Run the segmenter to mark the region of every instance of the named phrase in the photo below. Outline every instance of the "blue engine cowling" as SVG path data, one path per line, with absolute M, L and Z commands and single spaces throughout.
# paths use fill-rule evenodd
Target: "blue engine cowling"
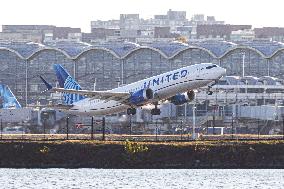
M 181 94 L 177 94 L 169 99 L 169 101 L 175 105 L 184 105 L 182 104 L 192 101 L 193 99 L 194 101 L 195 95 L 194 91 L 189 91 Z
M 129 101 L 131 104 L 138 105 L 142 105 L 149 100 L 153 99 L 153 90 L 149 88 L 147 89 L 142 89 L 136 92 L 132 93 L 129 99 Z

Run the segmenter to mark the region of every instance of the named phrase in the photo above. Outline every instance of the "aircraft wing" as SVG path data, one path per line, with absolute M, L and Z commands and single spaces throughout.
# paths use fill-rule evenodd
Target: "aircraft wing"
M 121 102 L 125 100 L 130 97 L 130 94 L 127 92 L 117 92 L 103 91 L 99 91 L 81 90 L 70 89 L 58 88 L 52 88 L 51 91 L 58 92 L 66 93 L 77 94 L 87 97 L 92 98 L 90 99 L 95 99 L 108 100 L 106 101 L 113 100 L 119 101 Z

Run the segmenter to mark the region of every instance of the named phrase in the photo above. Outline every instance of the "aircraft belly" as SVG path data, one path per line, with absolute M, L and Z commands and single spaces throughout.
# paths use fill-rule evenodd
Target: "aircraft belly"
M 127 106 L 116 101 L 110 101 L 104 102 L 105 101 L 93 104 L 92 108 L 90 109 L 90 113 L 93 115 L 102 115 L 113 114 L 118 113 L 124 111 L 127 107 Z
M 121 104 L 114 107 L 104 108 L 102 108 L 94 110 L 90 110 L 90 114 L 93 115 L 106 115 L 113 114 L 125 111 L 128 107 L 129 106 Z
M 70 109 L 66 111 L 66 113 L 76 115 L 87 116 L 104 115 L 113 114 L 125 111 L 128 107 L 127 105 L 119 103 L 120 102 L 114 101 L 101 101 L 97 102 L 93 101 L 86 101 L 83 103 L 79 103 L 75 105 Z
M 166 99 L 175 95 L 178 93 L 182 93 L 187 91 L 196 89 L 205 85 L 211 82 L 210 80 L 205 80 L 201 81 L 200 80 L 196 81 L 192 81 L 179 84 L 175 87 L 168 87 L 156 92 L 156 93 L 160 100 L 161 99 Z

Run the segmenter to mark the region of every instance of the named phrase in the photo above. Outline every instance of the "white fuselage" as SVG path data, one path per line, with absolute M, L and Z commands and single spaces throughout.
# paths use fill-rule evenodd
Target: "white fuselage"
M 225 69 L 210 63 L 203 63 L 189 66 L 168 72 L 130 84 L 113 89 L 108 91 L 115 92 L 135 92 L 145 88 L 149 88 L 153 90 L 154 95 L 154 99 L 153 99 L 144 103 L 146 104 L 160 101 L 161 100 L 167 99 L 179 93 L 187 92 L 187 91 L 196 89 L 207 85 L 213 81 L 217 80 L 225 74 Z M 101 115 L 113 114 L 125 111 L 131 105 L 124 104 L 118 101 L 112 100 L 107 101 L 96 99 L 85 98 L 85 99 L 79 101 L 74 103 L 72 108 L 68 110 L 68 113 L 78 115 L 86 115 L 90 116 Z M 214 66 L 213 68 L 205 69 Z

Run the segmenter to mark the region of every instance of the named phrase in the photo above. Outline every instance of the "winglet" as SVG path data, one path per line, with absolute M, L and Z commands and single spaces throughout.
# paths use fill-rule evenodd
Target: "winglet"
M 39 76 L 40 78 L 43 82 L 47 88 L 47 90 L 51 90 L 53 88 L 51 84 L 50 84 L 41 76 Z

